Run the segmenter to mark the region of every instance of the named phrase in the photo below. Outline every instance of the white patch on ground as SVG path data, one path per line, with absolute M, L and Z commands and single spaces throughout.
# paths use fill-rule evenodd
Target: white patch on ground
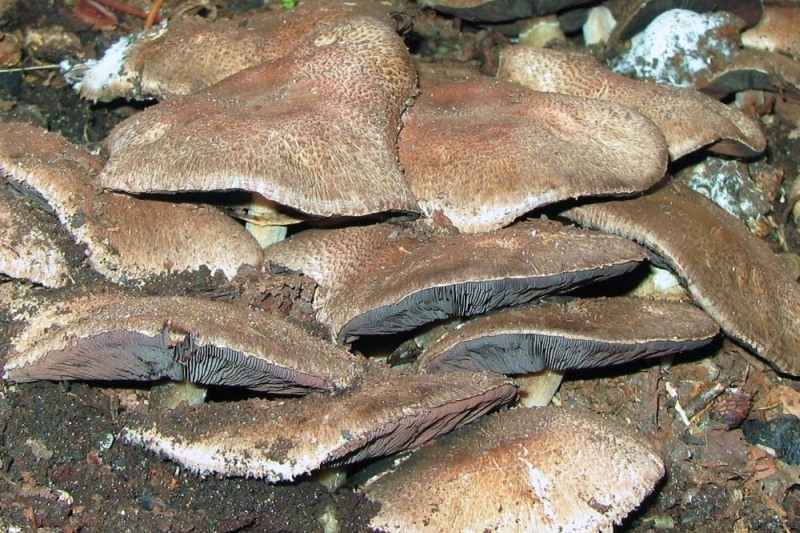
M 641 79 L 647 79 L 663 85 L 682 87 L 690 87 L 701 75 L 710 73 L 710 66 L 715 57 L 731 57 L 740 47 L 736 40 L 720 36 L 720 29 L 729 25 L 735 25 L 735 17 L 725 12 L 706 13 L 702 14 L 680 9 L 674 9 L 665 12 L 654 19 L 646 29 L 632 38 L 630 49 L 612 60 L 609 66 L 617 73 L 628 75 Z
M 134 39 L 132 36 L 125 36 L 111 46 L 99 60 L 89 59 L 82 64 L 82 77 L 78 79 L 73 78 L 73 85 L 76 90 L 88 90 L 99 92 L 112 83 L 124 69 L 124 64 L 127 58 Z M 60 64 L 62 71 L 73 71 L 77 73 L 81 72 L 73 64 L 72 68 L 69 62 L 64 61 Z

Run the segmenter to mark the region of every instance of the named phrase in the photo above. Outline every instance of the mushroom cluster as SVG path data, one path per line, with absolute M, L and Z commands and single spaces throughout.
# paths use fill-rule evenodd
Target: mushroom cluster
M 568 408 L 525 409 L 549 403 L 563 373 L 702 349 L 718 339 L 720 330 L 786 374 L 800 375 L 800 289 L 778 258 L 738 220 L 670 175 L 678 161 L 702 150 L 732 158 L 755 158 L 767 145 L 757 120 L 692 88 L 666 87 L 616 74 L 583 49 L 517 44 L 502 47 L 496 66 L 446 62 L 411 56 L 400 34 L 411 23 L 398 7 L 366 0 L 347 2 L 307 0 L 294 9 L 213 21 L 187 15 L 116 43 L 100 60 L 62 66 L 81 96 L 94 100 L 156 98 L 161 101 L 119 123 L 105 141 L 106 160 L 52 133 L 19 123 L 0 123 L 0 171 L 2 175 L 0 274 L 49 288 L 24 303 L 5 290 L 1 301 L 16 325 L 1 360 L 8 381 L 61 380 L 163 382 L 250 389 L 255 396 L 240 402 L 186 404 L 129 417 L 123 439 L 168 457 L 194 471 L 288 482 L 313 472 L 414 450 L 361 487 L 382 508 L 371 524 L 377 530 L 609 531 L 652 490 L 665 471 L 655 445 L 618 422 Z M 152 294 L 182 276 L 213 275 L 234 284 L 243 271 L 266 280 L 280 269 L 301 273 L 315 280 L 314 327 L 237 301 L 216 301 L 201 294 Z M 556 12 L 572 2 L 449 1 L 421 2 L 467 20 L 493 23 Z M 641 276 L 651 263 L 668 269 L 691 295 L 677 301 L 611 294 L 606 279 Z M 655 2 L 627 2 L 619 24 L 604 37 L 611 66 L 648 17 L 657 20 Z M 754 30 L 736 33 L 762 18 L 759 10 L 725 13 L 734 41 L 798 54 L 796 41 L 778 45 Z M 244 191 L 247 229 L 212 205 L 230 191 Z M 789 66 L 755 89 L 798 88 Z M 705 70 L 692 86 L 710 88 Z M 777 26 L 772 15 L 763 17 L 763 29 Z

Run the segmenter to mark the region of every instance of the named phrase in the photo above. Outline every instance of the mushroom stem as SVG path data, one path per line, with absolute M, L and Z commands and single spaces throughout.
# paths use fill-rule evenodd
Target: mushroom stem
M 520 25 L 519 41 L 523 43 L 539 47 L 545 47 L 553 43 L 564 43 L 566 38 L 557 18 L 554 14 L 545 16 L 532 17 L 521 22 Z
M 189 405 L 198 405 L 204 403 L 207 390 L 204 386 L 189 382 L 183 381 L 179 382 L 169 382 L 156 384 L 151 388 L 150 397 L 150 405 L 152 408 L 172 410 L 176 408 L 182 403 Z
M 287 226 L 275 225 L 269 222 L 265 223 L 252 219 L 246 223 L 246 228 L 256 239 L 262 248 L 283 240 L 287 233 Z M 253 192 L 250 205 L 247 213 L 255 217 L 276 218 L 279 213 L 277 208 L 277 204 L 257 193 Z
M 538 372 L 517 376 L 516 375 L 515 380 L 519 387 L 519 405 L 526 407 L 543 407 L 549 404 L 557 391 L 560 385 L 564 375 L 563 371 L 547 369 Z
M 347 472 L 344 466 L 338 466 L 336 467 L 331 467 L 319 470 L 312 475 L 311 480 L 322 485 L 332 492 L 341 487 L 347 479 Z

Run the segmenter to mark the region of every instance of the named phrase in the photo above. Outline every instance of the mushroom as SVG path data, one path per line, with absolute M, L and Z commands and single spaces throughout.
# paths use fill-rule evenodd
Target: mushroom
M 358 216 L 389 211 L 417 211 L 417 205 L 397 163 L 395 147 L 401 112 L 415 89 L 415 75 L 408 52 L 398 35 L 388 25 L 369 17 L 353 17 L 348 20 L 319 27 L 284 57 L 248 68 L 207 89 L 153 106 L 118 125 L 107 138 L 111 158 L 98 179 L 104 187 L 138 193 L 242 189 L 256 194 L 271 202 L 314 216 Z
M 234 221 L 217 210 L 206 206 L 168 203 L 100 191 L 94 180 L 103 162 L 58 135 L 23 123 L 0 123 L 0 170 L 9 182 L 21 184 L 42 196 L 61 223 L 78 243 L 85 245 L 88 259 L 94 269 L 115 282 L 141 284 L 150 278 L 207 268 L 213 273 L 220 269 L 230 279 L 243 264 L 260 265 L 262 259 L 260 250 L 251 237 Z
M 559 532 L 611 531 L 630 511 L 636 508 L 664 474 L 664 465 L 650 443 L 634 430 L 616 421 L 586 411 L 564 408 L 511 409 L 492 415 L 452 433 L 398 461 L 394 470 L 369 480 L 362 489 L 367 498 L 380 504 L 380 510 L 370 523 L 372 529 L 387 532 L 415 533 L 448 531 Z
M 277 394 L 302 394 L 314 390 L 329 390 L 347 387 L 361 371 L 360 360 L 336 346 L 313 337 L 282 318 L 234 304 L 183 297 L 146 297 L 117 294 L 97 294 L 50 301 L 38 314 L 31 317 L 23 329 L 11 341 L 5 368 L 8 379 L 18 382 L 38 380 L 135 380 L 154 381 L 165 377 L 208 385 L 237 386 Z
M 210 403 L 185 410 L 159 412 L 154 423 L 152 412 L 144 419 L 134 420 L 123 432 L 126 441 L 144 447 L 180 463 L 194 472 L 265 478 L 268 482 L 289 481 L 322 467 L 350 464 L 415 448 L 514 399 L 517 387 L 503 377 L 488 373 L 428 374 L 396 371 L 377 364 L 371 364 L 360 385 L 340 394 L 313 394 L 303 398 L 278 402 L 255 399 L 233 403 Z
M 666 185 L 639 198 L 622 202 L 613 201 L 575 207 L 564 212 L 564 216 L 583 225 L 614 233 L 640 242 L 662 257 L 683 280 L 695 301 L 718 322 L 726 334 L 748 346 L 782 372 L 800 376 L 800 363 L 797 358 L 800 353 L 800 289 L 781 261 L 765 243 L 749 232 L 743 224 L 709 200 L 673 179 Z
M 569 7 L 586 3 L 590 0 L 421 0 L 420 4 L 465 20 L 477 22 L 498 22 L 529 17 L 533 15 L 541 15 L 555 13 Z
M 558 94 L 530 91 L 516 84 L 482 75 L 465 67 L 420 64 L 419 69 L 421 91 L 414 104 L 404 115 L 399 145 L 399 156 L 412 189 L 424 213 L 429 216 L 439 212 L 462 232 L 483 232 L 500 228 L 537 207 L 568 199 L 593 195 L 625 195 L 645 190 L 660 180 L 666 171 L 667 153 L 663 135 L 653 123 L 642 115 L 610 102 Z
M 60 228 L 54 218 L 31 199 L 27 199 L 8 184 L 0 179 L 0 273 L 12 278 L 28 280 L 51 288 L 62 287 L 70 283 L 71 269 L 63 239 L 59 238 Z
M 519 45 L 509 47 L 502 51 L 498 76 L 516 81 L 534 90 L 558 92 L 612 101 L 636 110 L 654 121 L 666 137 L 671 159 L 675 160 L 706 146 L 714 152 L 740 157 L 750 157 L 760 153 L 766 148 L 766 140 L 759 124 L 742 113 L 694 90 L 665 87 L 630 79 L 614 73 L 602 66 L 587 53 L 545 49 Z
M 418 363 L 428 370 L 487 370 L 504 374 L 527 374 L 548 369 L 561 371 L 613 365 L 651 357 L 658 357 L 695 349 L 710 343 L 719 331 L 714 321 L 699 309 L 687 303 L 621 297 L 614 298 L 580 299 L 564 303 L 546 303 L 535 306 L 523 306 L 481 316 L 463 324 L 430 344 Z
M 787 6 L 769 5 L 765 7 L 763 16 L 756 26 L 745 31 L 741 36 L 742 44 L 746 47 L 780 52 L 790 56 L 800 61 L 800 33 L 798 29 L 800 25 L 800 9 L 797 5 Z
M 310 240 L 301 241 L 301 249 L 331 250 L 339 246 L 340 234 L 350 237 L 361 235 L 375 243 L 371 254 L 367 246 L 357 247 L 365 259 L 357 263 L 352 257 L 329 254 L 308 258 L 310 268 L 334 272 L 325 275 L 317 302 L 319 320 L 330 327 L 332 336 L 341 343 L 353 336 L 385 334 L 404 331 L 444 318 L 476 315 L 496 308 L 528 302 L 544 295 L 566 290 L 587 282 L 619 275 L 634 269 L 645 258 L 641 249 L 632 243 L 542 220 L 533 220 L 489 233 L 448 236 L 435 236 L 425 239 L 403 239 L 379 244 L 380 232 L 336 230 L 316 234 L 314 246 Z M 319 267 L 321 257 L 331 266 Z M 295 263 L 296 268 L 305 272 L 303 264 Z M 339 275 L 340 264 L 345 273 Z
M 356 15 L 367 15 L 387 22 L 391 21 L 389 8 L 377 2 L 355 0 L 344 2 L 305 0 L 292 10 L 253 12 L 227 19 L 210 20 L 197 16 L 174 16 L 166 23 L 147 31 L 124 37 L 109 48 L 101 59 L 75 63 L 66 61 L 61 64 L 65 76 L 82 97 L 95 101 L 110 101 L 117 98 L 140 99 L 153 98 L 164 99 L 199 91 L 251 66 L 283 57 L 293 52 L 297 45 L 319 30 Z

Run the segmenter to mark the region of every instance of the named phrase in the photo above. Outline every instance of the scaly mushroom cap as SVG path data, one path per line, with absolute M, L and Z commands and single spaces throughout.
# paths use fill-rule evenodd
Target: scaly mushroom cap
M 742 43 L 745 47 L 761 49 L 769 51 L 777 51 L 788 55 L 800 61 L 800 5 L 792 6 L 765 6 L 764 15 L 756 26 L 744 32 L 741 37 Z
M 622 202 L 607 202 L 575 207 L 562 214 L 583 225 L 600 229 L 638 241 L 658 253 L 685 282 L 695 301 L 720 324 L 725 333 L 749 346 L 781 371 L 800 376 L 800 288 L 781 261 L 764 242 L 748 231 L 746 227 L 714 203 L 673 179 L 666 185 L 640 198 Z
M 270 11 L 258 13 L 249 12 L 242 16 L 211 21 L 201 17 L 179 17 L 151 30 L 125 37 L 112 46 L 101 59 L 70 67 L 66 76 L 78 78 L 74 86 L 83 97 L 96 101 L 110 101 L 119 97 L 139 99 L 150 97 L 167 98 L 199 91 L 249 67 L 285 56 L 312 33 L 322 26 L 341 21 L 352 15 L 367 15 L 389 21 L 389 8 L 377 2 L 367 1 L 334 2 L 314 0 L 306 0 L 292 10 Z
M 529 17 L 533 15 L 539 15 L 555 13 L 569 7 L 586 3 L 590 0 L 421 0 L 420 4 L 465 20 L 481 22 L 497 22 Z
M 331 286 L 317 315 L 320 321 L 329 326 L 334 337 L 342 342 L 352 335 L 376 335 L 408 330 L 439 319 L 480 314 L 492 309 L 525 303 L 544 295 L 569 289 L 581 284 L 622 274 L 631 270 L 644 258 L 642 249 L 630 242 L 545 221 L 530 221 L 490 233 L 433 238 L 425 242 L 409 240 L 376 250 L 373 257 L 336 286 Z
M 333 229 L 309 229 L 293 235 L 286 240 L 271 245 L 264 250 L 265 260 L 302 273 L 314 279 L 319 286 L 327 288 L 334 287 L 350 277 L 366 262 L 370 261 L 378 249 L 395 244 L 400 245 L 417 234 L 418 225 L 408 228 L 390 224 L 374 224 L 366 226 L 356 226 Z M 316 298 L 315 303 L 320 304 L 322 298 Z
M 258 400 L 219 404 L 211 403 L 193 408 L 160 413 L 153 424 L 153 413 L 123 431 L 125 440 L 164 455 L 196 472 L 265 478 L 269 482 L 287 481 L 327 465 L 348 464 L 395 453 L 421 445 L 516 398 L 516 386 L 497 374 L 459 373 L 431 375 L 396 371 L 372 364 L 361 385 L 341 394 L 315 394 L 299 399 L 281 402 Z
M 70 268 L 65 248 L 59 237 L 60 227 L 56 220 L 40 206 L 31 204 L 36 200 L 27 199 L 20 193 L 12 190 L 5 180 L 0 178 L 0 273 L 13 278 L 28 280 L 51 288 L 62 287 L 70 283 Z
M 373 529 L 386 532 L 416 533 L 450 531 L 471 531 L 581 533 L 593 531 L 608 531 L 640 503 L 664 474 L 663 463 L 650 444 L 629 427 L 595 414 L 575 409 L 549 407 L 509 410 L 489 416 L 415 452 L 392 471 L 370 481 L 363 489 L 366 496 L 382 506 L 370 524 Z
M 653 301 L 635 298 L 599 298 L 508 309 L 476 318 L 447 333 L 428 347 L 418 362 L 423 368 L 441 370 L 459 369 L 476 371 L 489 370 L 504 374 L 526 374 L 545 370 L 564 370 L 606 366 L 628 362 L 648 357 L 658 357 L 698 348 L 709 343 L 719 331 L 715 322 L 706 314 L 691 304 L 679 302 Z
M 663 135 L 651 121 L 639 114 L 612 103 L 564 95 L 530 91 L 516 84 L 444 65 L 420 65 L 420 93 L 411 109 L 404 115 L 399 147 L 400 160 L 423 212 L 430 217 L 439 210 L 459 231 L 472 233 L 498 229 L 537 207 L 567 199 L 593 195 L 621 195 L 646 190 L 660 180 L 666 171 L 667 155 Z
M 196 191 L 240 189 L 257 193 L 268 199 L 312 215 L 331 216 L 335 215 L 356 216 L 392 210 L 417 211 L 416 202 L 398 166 L 395 148 L 400 115 L 415 87 L 415 76 L 409 54 L 399 36 L 388 26 L 372 18 L 362 17 L 319 28 L 285 57 L 256 65 L 200 92 L 153 106 L 118 125 L 107 138 L 111 157 L 99 180 L 105 187 L 135 192 Z
M 666 138 L 671 159 L 676 159 L 704 147 L 719 153 L 740 157 L 749 157 L 760 153 L 766 148 L 766 139 L 758 123 L 744 114 L 694 90 L 671 88 L 634 80 L 615 73 L 602 66 L 587 53 L 537 48 L 525 45 L 515 45 L 502 50 L 498 76 L 515 81 L 534 90 L 556 92 L 611 101 L 635 110 L 651 119 L 661 130 Z
M 800 89 L 800 62 L 779 53 L 753 49 L 743 49 L 731 57 L 721 60 L 714 65 L 714 72 L 709 75 L 698 80 L 696 84 L 697 89 L 716 98 L 723 98 L 732 93 L 752 89 L 762 90 L 783 93 L 791 93 L 796 99 Z
M 182 297 L 141 297 L 118 294 L 102 294 L 54 301 L 30 319 L 22 331 L 12 340 L 5 368 L 8 378 L 15 381 L 52 380 L 154 380 L 165 377 L 210 385 L 239 386 L 278 394 L 298 394 L 316 390 L 346 387 L 361 371 L 361 361 L 336 346 L 313 337 L 280 317 L 248 309 L 240 305 Z
M 63 225 L 79 243 L 86 245 L 88 258 L 93 268 L 111 280 L 122 283 L 139 281 L 166 274 L 196 270 L 206 266 L 212 273 L 220 269 L 228 278 L 233 277 L 242 264 L 261 265 L 261 249 L 241 226 L 217 210 L 204 206 L 145 200 L 99 190 L 94 180 L 103 163 L 57 134 L 22 123 L 1 123 L 0 128 L 0 171 L 11 181 L 21 183 L 39 193 L 47 202 Z

